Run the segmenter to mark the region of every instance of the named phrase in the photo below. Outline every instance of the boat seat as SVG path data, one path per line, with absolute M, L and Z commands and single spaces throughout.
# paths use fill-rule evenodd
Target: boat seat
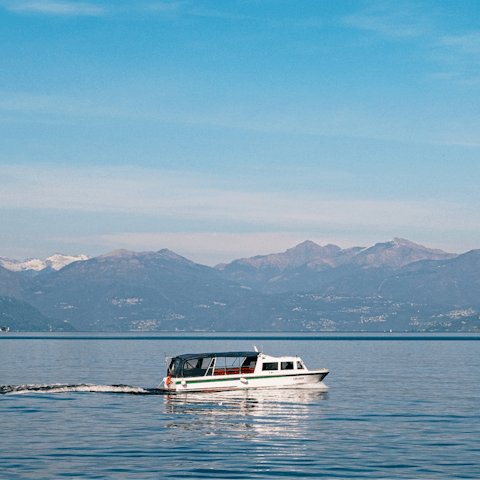
M 253 367 L 242 367 L 241 372 L 242 373 L 254 373 L 255 368 Z
M 233 375 L 243 373 L 241 374 L 254 373 L 254 368 L 246 367 L 242 367 L 240 373 L 240 369 L 238 367 L 235 367 L 231 368 L 224 368 L 216 369 L 214 373 L 214 375 Z

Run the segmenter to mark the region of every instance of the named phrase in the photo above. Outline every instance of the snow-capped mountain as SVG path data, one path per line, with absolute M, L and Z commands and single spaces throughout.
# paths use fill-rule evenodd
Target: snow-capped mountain
M 11 271 L 28 271 L 26 270 L 40 271 L 46 267 L 45 262 L 39 259 L 27 259 L 23 262 L 17 261 L 19 260 L 9 259 L 4 257 L 0 257 L 0 265 L 7 269 Z
M 91 258 L 83 254 L 77 255 L 65 255 L 56 253 L 45 260 L 46 267 L 50 267 L 55 270 L 59 270 L 65 266 L 71 263 L 78 261 L 83 261 L 87 260 Z
M 17 260 L 0 257 L 0 265 L 11 271 L 24 272 L 30 271 L 39 272 L 48 267 L 54 270 L 59 270 L 70 263 L 87 260 L 91 258 L 83 254 L 79 255 L 65 255 L 56 253 L 45 260 L 37 259 L 39 258 L 26 259 L 25 261 L 21 262 Z

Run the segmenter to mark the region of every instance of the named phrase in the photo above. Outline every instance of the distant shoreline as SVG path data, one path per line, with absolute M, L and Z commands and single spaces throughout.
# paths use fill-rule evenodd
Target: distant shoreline
M 218 332 L 210 334 L 202 332 L 197 335 L 188 332 L 183 335 L 178 333 L 166 334 L 146 334 L 140 331 L 136 334 L 131 332 L 107 333 L 100 333 L 96 332 L 88 333 L 83 332 L 76 335 L 59 333 L 53 335 L 49 333 L 23 333 L 9 332 L 9 335 L 0 335 L 0 340 L 128 340 L 227 340 L 250 341 L 265 340 L 288 341 L 298 340 L 319 341 L 403 341 L 480 341 L 480 334 L 476 333 L 467 334 L 463 333 L 411 333 L 394 333 L 382 332 L 365 334 L 354 332 L 350 333 L 318 334 L 293 333 L 289 335 L 283 334 L 278 335 L 255 333 L 233 333 L 227 332 L 223 334 Z

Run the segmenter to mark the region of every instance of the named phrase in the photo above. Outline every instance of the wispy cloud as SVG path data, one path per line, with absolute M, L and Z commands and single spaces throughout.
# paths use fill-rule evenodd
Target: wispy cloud
M 421 228 L 472 231 L 480 229 L 480 213 L 463 205 L 436 200 L 375 201 L 362 199 L 336 200 L 326 198 L 320 194 L 295 192 L 284 193 L 257 191 L 244 191 L 240 185 L 226 189 L 223 177 L 195 173 L 147 170 L 133 167 L 116 168 L 64 169 L 5 166 L 0 168 L 0 176 L 7 175 L 15 180 L 10 184 L 1 186 L 0 203 L 4 208 L 28 208 L 98 213 L 102 212 L 135 214 L 171 218 L 182 221 L 205 221 L 243 225 L 281 230 L 286 229 L 300 231 L 329 229 L 346 230 L 362 228 Z
M 190 2 L 180 1 L 163 1 L 147 3 L 135 3 L 128 5 L 116 5 L 100 6 L 93 3 L 86 2 L 46 0 L 34 0 L 30 1 L 14 0 L 0 0 L 0 4 L 7 10 L 20 14 L 38 14 L 54 16 L 100 16 L 108 14 L 116 14 L 135 13 L 139 14 L 148 13 L 154 13 L 166 15 L 179 13 L 196 15 L 201 16 L 202 10 L 198 8 L 189 12 L 191 8 Z M 210 14 L 215 15 L 214 10 Z
M 20 93 L 4 94 L 0 93 L 0 110 L 30 114 L 36 114 L 37 113 L 49 115 L 85 115 L 94 116 L 98 115 L 103 116 L 108 115 L 111 111 L 85 99 L 81 100 L 72 97 L 59 95 L 44 95 L 25 93 Z
M 317 17 L 310 17 L 297 19 L 291 18 L 272 18 L 271 16 L 253 15 L 249 13 L 244 13 L 231 9 L 234 5 L 231 3 L 218 4 L 217 8 L 213 8 L 206 3 L 187 1 L 157 2 L 148 4 L 143 7 L 139 7 L 140 10 L 162 13 L 177 13 L 186 16 L 220 20 L 238 22 L 254 22 L 258 25 L 264 25 L 276 28 L 292 27 L 307 28 L 317 28 L 325 25 L 324 21 Z
M 179 93 L 165 85 L 164 91 L 156 92 L 155 104 L 147 97 L 137 97 L 134 102 L 110 102 L 111 92 L 107 92 L 102 98 L 77 97 L 62 95 L 0 92 L 0 110 L 12 114 L 26 115 L 41 122 L 51 122 L 52 118 L 78 120 L 100 118 L 131 120 L 163 121 L 183 124 L 227 128 L 270 133 L 283 132 L 298 134 L 356 137 L 363 138 L 395 138 L 399 128 L 389 129 L 378 115 L 372 115 L 354 108 L 342 108 L 302 113 L 300 117 L 297 112 L 265 112 L 259 117 L 257 113 L 257 105 L 212 105 L 208 108 L 198 108 L 193 104 L 189 104 L 182 111 L 171 100 L 172 96 Z M 170 98 L 165 101 L 165 92 L 173 91 Z
M 405 38 L 414 38 L 423 35 L 427 29 L 427 24 L 426 19 L 419 14 L 418 6 L 409 3 L 397 2 L 383 1 L 381 2 L 373 2 L 369 8 L 345 17 L 343 20 L 346 25 L 363 30 L 374 32 L 384 37 Z
M 106 13 L 105 9 L 94 4 L 83 2 L 52 1 L 46 0 L 38 0 L 36 1 L 11 1 L 4 4 L 6 9 L 17 13 L 30 14 L 39 14 L 59 16 L 100 16 Z
M 467 54 L 480 54 L 480 32 L 473 32 L 468 34 L 455 36 L 444 36 L 439 38 L 438 43 L 439 45 L 448 47 L 453 48 Z
M 125 99 L 106 90 L 101 94 L 72 96 L 62 95 L 0 92 L 0 122 L 11 123 L 27 120 L 31 123 L 81 125 L 94 123 L 105 124 L 113 120 L 121 122 L 141 121 L 213 128 L 223 128 L 272 134 L 281 133 L 322 137 L 367 139 L 409 142 L 419 144 L 480 146 L 480 136 L 476 117 L 467 123 L 453 118 L 431 117 L 426 124 L 421 108 L 416 110 L 416 115 L 406 122 L 400 117 L 394 116 L 390 110 L 379 111 L 367 106 L 353 105 L 317 109 L 310 105 L 300 112 L 295 109 L 288 108 L 271 111 L 264 109 L 259 111 L 258 104 L 221 103 L 204 106 L 191 102 L 184 104 L 182 93 L 191 89 L 191 85 L 184 86 L 185 90 L 169 85 L 167 81 L 152 94 L 139 94 Z M 455 78 L 457 82 L 465 78 L 460 74 L 437 73 L 441 79 Z
M 212 18 L 218 18 L 228 20 L 252 20 L 256 18 L 254 17 L 239 13 L 228 11 L 223 11 L 209 8 L 201 7 L 196 7 L 188 9 L 188 14 L 194 16 Z
M 137 7 L 140 9 L 148 12 L 169 13 L 175 12 L 180 10 L 180 8 L 186 4 L 186 2 L 178 1 L 172 2 L 155 2 L 147 4 L 142 7 Z
M 373 1 L 368 8 L 342 18 L 345 26 L 375 33 L 379 39 L 385 39 L 401 41 L 414 40 L 418 43 L 416 54 L 421 55 L 428 62 L 432 62 L 437 65 L 438 70 L 424 77 L 429 80 L 434 80 L 472 86 L 480 85 L 480 70 L 478 66 L 480 59 L 480 32 L 476 31 L 457 35 L 446 35 L 444 30 L 436 24 L 438 20 L 432 12 L 426 13 L 422 10 L 422 5 L 409 2 Z
M 454 82 L 464 85 L 476 86 L 480 84 L 480 31 L 459 35 L 445 35 L 441 36 L 436 39 L 432 48 L 432 57 L 444 66 L 447 72 L 440 72 L 446 75 L 450 75 Z M 449 78 L 445 76 L 442 78 Z
M 371 244 L 397 235 L 423 243 L 437 239 L 463 239 L 472 241 L 480 229 L 480 209 L 471 203 L 451 202 L 440 199 L 385 201 L 366 200 L 361 197 L 336 200 L 319 192 L 269 192 L 247 188 L 239 182 L 233 183 L 218 175 L 144 169 L 137 167 L 116 167 L 64 168 L 20 166 L 0 166 L 0 179 L 4 179 L 0 189 L 0 211 L 5 208 L 11 217 L 65 218 L 60 228 L 53 228 L 43 244 L 53 251 L 86 252 L 93 255 L 120 248 L 140 251 L 168 248 L 196 262 L 211 265 L 237 258 L 283 251 L 307 239 L 323 244 L 332 243 L 345 247 Z M 33 233 L 23 224 L 23 240 Z M 88 224 L 78 226 L 75 219 L 88 219 Z M 90 226 L 102 223 L 101 233 Z M 133 218 L 136 233 L 129 232 Z M 39 250 L 38 240 L 31 240 Z M 158 231 L 150 229 L 156 224 Z

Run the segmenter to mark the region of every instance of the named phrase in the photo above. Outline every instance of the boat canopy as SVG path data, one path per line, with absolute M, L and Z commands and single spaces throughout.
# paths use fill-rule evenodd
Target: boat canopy
M 220 352 L 218 353 L 186 354 L 173 357 L 168 368 L 168 374 L 173 377 L 189 377 L 211 375 L 224 375 L 248 373 L 253 373 L 258 358 L 259 352 Z
M 248 352 L 230 352 L 212 353 L 208 353 L 188 354 L 178 355 L 172 358 L 177 358 L 185 360 L 186 359 L 198 358 L 202 358 L 209 357 L 207 358 L 218 357 L 257 357 L 259 354 L 259 352 L 252 351 Z

